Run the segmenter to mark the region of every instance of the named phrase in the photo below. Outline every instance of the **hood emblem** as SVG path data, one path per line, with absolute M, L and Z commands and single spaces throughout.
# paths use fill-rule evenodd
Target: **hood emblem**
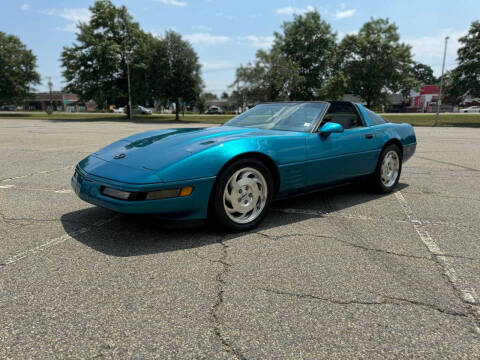
M 126 155 L 123 153 L 117 155 L 113 158 L 116 159 L 120 159 L 125 158 Z

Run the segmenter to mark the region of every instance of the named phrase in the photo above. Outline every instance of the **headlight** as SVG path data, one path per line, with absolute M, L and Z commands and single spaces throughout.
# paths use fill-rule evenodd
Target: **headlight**
M 103 195 L 123 200 L 128 200 L 131 194 L 130 192 L 123 191 L 111 188 L 105 187 L 104 187 L 102 191 L 101 191 Z
M 109 197 L 122 200 L 136 201 L 149 200 L 155 200 L 171 198 L 180 197 L 185 197 L 190 195 L 193 191 L 193 187 L 187 187 L 172 189 L 168 189 L 149 192 L 129 192 L 106 187 L 104 187 L 100 190 L 102 194 Z

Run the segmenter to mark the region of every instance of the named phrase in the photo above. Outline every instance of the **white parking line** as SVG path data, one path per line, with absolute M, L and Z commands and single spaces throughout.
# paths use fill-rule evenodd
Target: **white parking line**
M 438 263 L 442 266 L 445 274 L 454 287 L 459 291 L 464 301 L 473 304 L 478 304 L 478 298 L 475 290 L 468 285 L 465 281 L 458 276 L 453 266 L 451 259 L 445 256 L 445 254 L 424 227 L 421 221 L 417 219 L 412 209 L 400 191 L 395 192 L 395 196 L 423 243 L 432 255 L 436 258 Z
M 56 190 L 52 189 L 32 188 L 19 187 L 15 185 L 11 184 L 7 185 L 0 185 L 0 189 L 11 189 L 29 191 L 37 191 L 48 192 L 52 192 L 60 194 L 69 194 L 73 193 L 73 190 L 67 189 L 62 189 Z
M 68 166 L 68 167 L 52 169 L 50 170 L 45 170 L 38 172 L 28 174 L 19 176 L 2 179 L 0 179 L 0 182 L 4 182 L 14 180 L 21 179 L 36 175 L 43 174 L 47 174 L 53 172 L 69 169 L 73 169 L 73 166 Z
M 117 216 L 113 216 L 112 218 L 104 219 L 98 221 L 92 224 L 92 226 L 83 227 L 78 230 L 74 231 L 69 234 L 65 234 L 59 237 L 50 240 L 36 247 L 23 251 L 11 256 L 4 261 L 4 265 L 7 266 L 15 263 L 29 256 L 37 254 L 44 251 L 49 248 L 62 243 L 70 239 L 75 236 L 83 234 L 91 230 L 102 226 L 114 220 Z
M 8 189 L 13 188 L 16 186 L 14 185 L 9 184 L 11 185 L 2 185 L 1 184 L 0 189 Z

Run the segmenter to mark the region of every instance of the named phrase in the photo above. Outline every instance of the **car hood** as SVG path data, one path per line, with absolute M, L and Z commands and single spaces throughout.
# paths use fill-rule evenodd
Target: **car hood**
M 278 134 L 279 131 L 223 126 L 218 127 L 202 128 L 187 128 L 156 130 L 134 135 L 118 141 L 110 145 L 95 152 L 95 156 L 104 160 L 137 169 L 143 169 L 157 171 L 181 160 L 193 154 L 224 142 L 244 137 L 266 136 Z

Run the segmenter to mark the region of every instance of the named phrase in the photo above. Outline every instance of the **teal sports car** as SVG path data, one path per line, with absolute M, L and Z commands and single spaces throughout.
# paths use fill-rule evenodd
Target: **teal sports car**
M 79 162 L 71 181 L 72 186 L 78 196 L 89 203 L 123 213 L 136 214 L 154 214 L 165 219 L 199 220 L 210 217 L 229 230 L 242 231 L 252 228 L 264 218 L 272 201 L 310 192 L 363 178 L 381 192 L 392 192 L 399 180 L 403 163 L 415 153 L 416 137 L 412 125 L 391 123 L 361 105 L 348 102 L 326 101 L 322 102 L 281 102 L 260 104 L 220 126 L 205 128 L 184 128 L 155 130 L 127 137 L 103 148 Z

